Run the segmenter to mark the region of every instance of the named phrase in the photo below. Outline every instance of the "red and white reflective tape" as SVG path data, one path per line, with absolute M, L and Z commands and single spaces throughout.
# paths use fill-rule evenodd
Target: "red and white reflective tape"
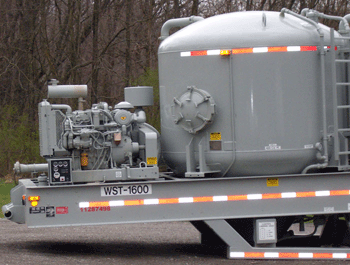
M 181 57 L 198 56 L 206 56 L 217 55 L 221 55 L 223 51 L 227 51 L 228 50 L 223 50 L 217 49 L 219 50 L 208 50 L 198 51 L 194 51 L 182 52 L 180 53 Z
M 140 200 L 120 200 L 106 201 L 84 202 L 80 202 L 79 205 L 80 208 L 93 207 L 108 207 L 127 206 L 154 205 L 175 204 L 190 203 L 213 202 L 236 201 L 258 200 L 275 199 L 304 198 L 311 197 L 345 196 L 350 196 L 350 190 L 325 190 L 323 191 L 316 191 L 294 192 L 271 193 L 257 194 L 229 195 L 210 196 L 192 197 L 166 198 L 138 199 Z
M 345 259 L 350 259 L 350 253 L 314 253 L 308 252 L 310 253 L 302 252 L 230 252 L 230 258 L 243 258 L 258 259 L 267 258 L 272 259 L 270 258 L 291 259 Z
M 317 46 L 278 46 L 276 47 L 260 47 L 246 48 L 224 49 L 207 50 L 195 51 L 189 51 L 181 52 L 180 55 L 181 57 L 202 56 L 206 56 L 221 55 L 226 56 L 231 54 L 235 55 L 236 54 L 258 53 L 289 52 L 298 52 L 313 51 L 317 51 Z M 324 49 L 328 49 L 331 47 L 329 46 L 325 46 Z M 335 47 L 335 50 L 337 50 L 337 47 Z

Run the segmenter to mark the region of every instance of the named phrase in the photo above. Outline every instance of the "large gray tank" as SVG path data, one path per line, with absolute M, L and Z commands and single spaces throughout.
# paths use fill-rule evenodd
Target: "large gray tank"
M 258 11 L 224 14 L 195 22 L 163 40 L 159 48 L 159 64 L 162 148 L 164 158 L 176 174 L 192 177 L 214 173 L 218 176 L 260 175 L 273 174 L 288 174 L 299 173 L 309 165 L 322 162 L 316 156 L 322 153 L 323 124 L 320 55 L 321 45 L 329 45 L 329 28 L 318 23 L 319 30 L 313 24 L 288 14 L 281 16 L 279 12 L 262 12 Z M 325 76 L 325 85 L 330 86 L 330 76 Z M 320 31 L 324 33 L 324 43 L 321 42 Z M 326 57 L 326 72 L 329 65 L 328 54 Z

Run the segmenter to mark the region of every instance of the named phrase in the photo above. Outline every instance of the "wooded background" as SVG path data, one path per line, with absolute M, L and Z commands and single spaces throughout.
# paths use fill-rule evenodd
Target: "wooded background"
M 123 88 L 130 85 L 152 85 L 155 89 L 155 106 L 148 111 L 149 121 L 159 127 L 159 116 L 157 100 L 158 77 L 157 70 L 157 52 L 161 26 L 167 19 L 196 15 L 207 17 L 230 12 L 250 10 L 270 10 L 279 11 L 284 7 L 298 13 L 304 8 L 311 8 L 330 15 L 343 16 L 350 12 L 350 2 L 346 0 L 194 0 L 0 0 L 0 177 L 11 172 L 14 162 L 31 163 L 40 161 L 38 138 L 37 104 L 47 96 L 46 82 L 50 79 L 57 79 L 62 84 L 88 84 L 89 96 L 86 103 L 86 108 L 99 101 L 104 101 L 114 105 L 123 99 Z M 60 100 L 61 102 L 75 105 L 75 101 Z

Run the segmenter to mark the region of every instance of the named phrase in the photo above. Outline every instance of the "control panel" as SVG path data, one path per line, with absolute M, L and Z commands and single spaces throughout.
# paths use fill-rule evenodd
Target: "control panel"
M 70 183 L 72 182 L 71 173 L 72 170 L 71 165 L 71 159 L 69 158 L 64 158 L 60 159 L 52 159 L 48 160 L 49 166 L 49 172 L 50 184 L 55 184 Z

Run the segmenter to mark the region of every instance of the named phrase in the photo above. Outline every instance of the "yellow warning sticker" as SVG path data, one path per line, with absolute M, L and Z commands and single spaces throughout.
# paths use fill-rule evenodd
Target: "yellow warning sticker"
M 221 132 L 213 132 L 215 133 L 210 133 L 210 140 L 213 141 L 217 140 L 221 140 Z
M 156 165 L 157 163 L 157 157 L 148 157 L 147 160 L 147 165 Z
M 267 178 L 267 186 L 270 187 L 279 186 L 279 179 L 277 178 Z
M 123 119 L 123 122 L 126 118 L 126 116 L 122 116 L 123 117 L 120 117 L 122 121 Z

